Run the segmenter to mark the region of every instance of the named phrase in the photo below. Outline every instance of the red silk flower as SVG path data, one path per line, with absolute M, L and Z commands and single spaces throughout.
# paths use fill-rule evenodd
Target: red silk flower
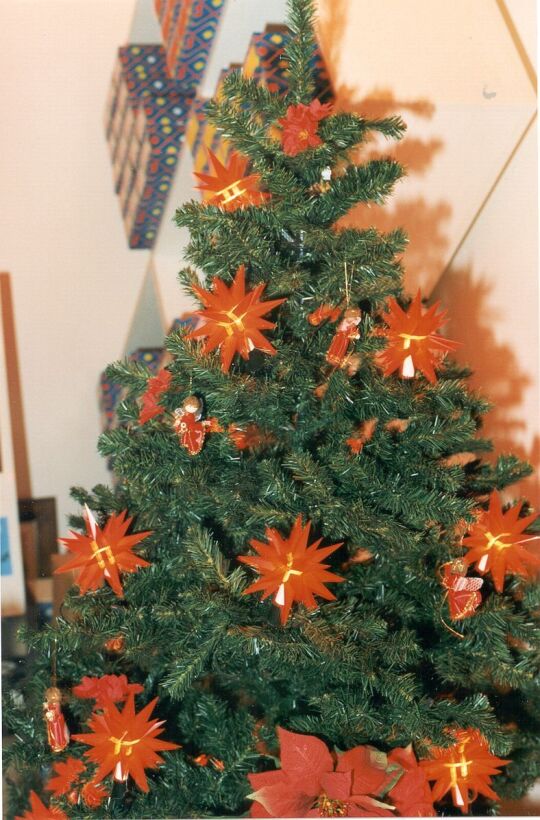
M 76 556 L 55 570 L 55 574 L 64 573 L 73 570 L 79 570 L 76 582 L 82 595 L 90 590 L 96 590 L 107 581 L 117 596 L 123 597 L 123 590 L 120 578 L 120 572 L 133 573 L 140 567 L 150 566 L 148 562 L 132 552 L 132 548 L 149 535 L 150 531 L 126 535 L 133 518 L 126 518 L 127 511 L 111 515 L 103 529 L 98 526 L 92 513 L 85 504 L 86 534 L 72 532 L 72 538 L 58 539 Z
M 323 143 L 317 132 L 319 121 L 330 115 L 332 104 L 321 104 L 318 99 L 313 99 L 309 105 L 301 103 L 294 105 L 289 105 L 285 117 L 277 120 L 282 127 L 281 138 L 282 147 L 285 154 L 289 156 L 294 156 L 310 148 L 315 148 Z
M 383 371 L 384 376 L 388 376 L 398 369 L 402 378 L 413 378 L 417 370 L 423 373 L 427 380 L 433 384 L 437 381 L 434 367 L 442 360 L 448 351 L 456 350 L 460 343 L 438 336 L 435 332 L 445 323 L 446 311 L 438 312 L 439 301 L 424 311 L 421 301 L 420 290 L 405 312 L 393 297 L 388 300 L 387 311 L 381 316 L 389 327 L 379 331 L 379 335 L 385 336 L 387 340 L 387 347 L 376 354 L 375 362 Z
M 157 735 L 162 734 L 164 721 L 149 718 L 157 702 L 157 698 L 146 705 L 139 713 L 135 713 L 134 696 L 131 692 L 121 713 L 111 701 L 105 703 L 103 713 L 93 714 L 88 722 L 93 733 L 77 734 L 72 738 L 93 747 L 84 754 L 94 763 L 99 765 L 94 778 L 99 781 L 112 772 L 114 780 L 124 783 L 130 775 L 142 791 L 148 792 L 149 788 L 145 774 L 145 768 L 157 768 L 163 761 L 157 751 L 180 749 L 177 744 L 157 739 Z
M 73 693 L 76 697 L 84 699 L 88 698 L 96 700 L 96 707 L 102 707 L 104 703 L 110 700 L 114 703 L 122 702 L 126 700 L 130 693 L 139 694 L 145 690 L 141 684 L 129 683 L 125 674 L 119 676 L 111 674 L 98 677 L 94 677 L 84 676 L 79 684 L 72 689 Z
M 477 521 L 471 526 L 469 533 L 463 540 L 463 545 L 469 549 L 463 560 L 468 564 L 476 563 L 476 570 L 483 574 L 491 572 L 495 589 L 499 594 L 503 591 L 505 575 L 511 573 L 527 577 L 531 571 L 540 567 L 540 558 L 524 548 L 523 543 L 537 538 L 524 536 L 524 531 L 538 517 L 535 513 L 519 519 L 522 503 L 516 505 L 503 513 L 500 495 L 495 491 L 491 494 L 488 511 L 481 511 Z
M 227 166 L 223 165 L 212 151 L 207 150 L 213 167 L 214 175 L 195 172 L 195 176 L 201 181 L 198 189 L 212 194 L 207 201 L 209 204 L 216 205 L 227 211 L 233 211 L 248 206 L 257 206 L 262 204 L 270 198 L 270 194 L 259 190 L 259 184 L 261 179 L 259 173 L 245 174 L 249 160 L 236 153 L 232 153 Z
M 266 528 L 267 544 L 254 539 L 249 542 L 259 555 L 255 556 L 239 556 L 238 560 L 254 568 L 260 575 L 260 579 L 249 586 L 243 593 L 248 594 L 263 590 L 263 600 L 271 595 L 275 595 L 274 601 L 281 609 L 281 623 L 285 624 L 294 601 L 302 602 L 308 609 L 315 609 L 317 605 L 314 595 L 317 595 L 327 600 L 335 600 L 335 596 L 324 585 L 329 582 L 343 582 L 345 579 L 327 571 L 328 565 L 320 562 L 341 546 L 341 542 L 319 549 L 322 537 L 308 547 L 310 521 L 304 527 L 299 514 L 289 535 L 286 539 L 275 528 Z
M 385 771 L 377 765 L 376 759 L 370 760 L 368 755 L 361 754 L 362 759 L 347 758 L 347 752 L 339 758 L 337 766 L 335 759 L 322 741 L 313 736 L 297 734 L 278 727 L 280 746 L 281 769 L 248 775 L 253 792 L 249 797 L 254 801 L 251 811 L 252 817 L 309 817 L 332 816 L 388 816 L 392 814 L 390 805 L 383 803 L 372 796 L 380 791 L 389 779 Z
M 25 812 L 22 816 L 16 816 L 14 820 L 68 820 L 67 815 L 59 808 L 54 806 L 46 807 L 37 794 L 34 791 L 30 791 L 30 804 L 31 808 Z
M 436 815 L 433 805 L 433 798 L 426 774 L 417 760 L 411 745 L 404 748 L 395 748 L 388 755 L 388 761 L 399 765 L 403 771 L 402 775 L 394 786 L 389 791 L 386 798 L 394 806 L 398 816 L 409 817 L 431 817 Z
M 207 337 L 204 348 L 205 354 L 220 347 L 222 371 L 227 373 L 236 352 L 247 361 L 250 351 L 256 348 L 270 355 L 274 355 L 277 351 L 259 330 L 264 329 L 273 329 L 275 324 L 266 320 L 261 317 L 286 300 L 278 299 L 261 302 L 260 298 L 265 288 L 265 283 L 260 283 L 247 293 L 245 287 L 245 268 L 242 264 L 237 271 L 233 282 L 229 288 L 220 278 L 214 277 L 212 292 L 197 286 L 193 286 L 193 291 L 203 304 L 204 309 L 194 312 L 203 319 L 204 324 L 189 334 L 188 339 Z
M 451 793 L 453 804 L 465 814 L 469 812 L 469 804 L 476 799 L 477 794 L 481 794 L 497 802 L 498 796 L 490 787 L 492 775 L 500 774 L 499 768 L 510 763 L 491 754 L 486 740 L 477 730 L 468 729 L 454 731 L 456 743 L 448 748 L 434 747 L 430 750 L 431 759 L 423 760 L 420 763 L 430 781 L 436 781 L 433 787 L 433 801 L 439 801 L 447 792 Z
M 159 404 L 160 397 L 169 389 L 172 378 L 171 372 L 163 368 L 157 375 L 149 379 L 147 383 L 147 387 L 142 397 L 142 403 L 139 415 L 139 423 L 144 424 L 149 420 L 165 412 L 164 408 Z

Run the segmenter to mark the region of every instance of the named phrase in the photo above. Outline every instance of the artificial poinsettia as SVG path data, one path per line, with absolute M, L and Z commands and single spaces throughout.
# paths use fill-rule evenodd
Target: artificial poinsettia
M 281 769 L 247 775 L 254 791 L 248 796 L 253 802 L 251 816 L 258 817 L 392 816 L 392 806 L 376 798 L 392 780 L 392 775 L 386 771 L 386 756 L 369 747 L 361 747 L 339 756 L 332 754 L 321 740 L 313 736 L 297 734 L 278 727 L 280 749 Z
M 500 759 L 491 753 L 486 740 L 477 729 L 454 730 L 455 742 L 451 747 L 433 747 L 430 751 L 431 759 L 423 760 L 420 763 L 430 781 L 436 781 L 432 789 L 434 802 L 439 800 L 449 791 L 454 805 L 464 813 L 468 813 L 470 803 L 476 799 L 477 794 L 481 794 L 493 800 L 498 800 L 498 796 L 490 787 L 492 775 L 500 774 L 500 766 L 508 765 L 509 761 Z
M 208 337 L 203 351 L 207 353 L 217 348 L 221 348 L 221 361 L 223 373 L 228 371 L 235 353 L 240 354 L 244 359 L 248 359 L 250 351 L 256 348 L 270 355 L 274 355 L 277 351 L 262 334 L 260 329 L 273 329 L 275 324 L 261 318 L 265 314 L 284 302 L 285 298 L 261 302 L 260 298 L 265 288 L 265 283 L 260 283 L 252 290 L 246 293 L 245 284 L 245 268 L 242 264 L 238 269 L 233 282 L 229 288 L 220 278 L 214 278 L 212 292 L 194 285 L 193 290 L 205 308 L 196 312 L 204 321 L 203 325 L 190 333 L 187 338 Z
M 53 764 L 53 768 L 56 774 L 50 778 L 45 787 L 46 791 L 51 791 L 55 797 L 57 797 L 68 793 L 81 774 L 86 770 L 85 764 L 79 759 L 73 757 L 69 757 L 64 761 L 58 761 Z
M 308 541 L 311 525 L 309 521 L 304 527 L 300 514 L 296 520 L 289 536 L 285 538 L 274 528 L 266 528 L 265 532 L 268 544 L 252 538 L 250 545 L 258 552 L 258 556 L 239 556 L 238 560 L 254 568 L 261 575 L 260 579 L 249 586 L 243 593 L 248 594 L 262 590 L 264 599 L 275 594 L 274 601 L 281 609 L 281 624 L 286 622 L 292 605 L 295 601 L 303 603 L 309 610 L 318 606 L 314 596 L 317 595 L 327 600 L 335 600 L 335 596 L 324 585 L 328 582 L 341 582 L 345 579 L 327 571 L 328 565 L 320 562 L 341 546 L 341 542 L 319 549 L 322 538 L 316 541 L 308 547 Z
M 157 739 L 158 735 L 162 733 L 164 721 L 149 718 L 157 702 L 157 698 L 146 705 L 139 713 L 135 713 L 134 696 L 131 692 L 121 713 L 112 701 L 104 702 L 104 712 L 92 715 L 88 723 L 93 733 L 73 735 L 74 739 L 93 747 L 84 754 L 94 763 L 99 764 L 94 779 L 99 781 L 112 772 L 116 781 L 125 782 L 130 775 L 144 792 L 148 792 L 149 788 L 145 774 L 145 768 L 156 768 L 164 761 L 156 752 L 166 750 L 172 750 L 180 748 L 177 744 Z
M 414 378 L 416 371 L 422 372 L 428 381 L 433 384 L 437 381 L 434 366 L 443 359 L 447 352 L 457 349 L 459 343 L 437 335 L 436 331 L 445 323 L 446 311 L 438 312 L 439 301 L 424 311 L 419 290 L 406 312 L 401 308 L 395 299 L 389 298 L 386 311 L 382 316 L 388 327 L 379 331 L 379 335 L 385 336 L 387 340 L 387 347 L 376 354 L 375 361 L 387 377 L 398 369 L 402 378 Z
M 411 745 L 404 748 L 395 748 L 388 755 L 388 761 L 399 765 L 402 773 L 397 782 L 388 792 L 386 799 L 394 806 L 398 816 L 409 817 L 427 817 L 436 816 L 433 804 L 433 797 L 425 771 L 421 768 Z
M 464 559 L 467 564 L 476 563 L 476 570 L 482 574 L 491 573 L 496 591 L 500 593 L 503 591 L 505 575 L 509 573 L 527 576 L 531 570 L 540 568 L 540 558 L 523 547 L 525 541 L 537 539 L 524 537 L 524 531 L 538 516 L 534 514 L 519 518 L 522 507 L 522 502 L 503 512 L 500 496 L 495 491 L 491 494 L 488 510 L 480 512 L 477 520 L 471 527 L 467 536 L 463 539 L 463 543 L 469 550 Z
M 319 122 L 330 114 L 332 107 L 331 103 L 321 104 L 318 99 L 313 99 L 309 105 L 301 103 L 294 105 L 289 105 L 285 117 L 277 120 L 282 127 L 281 138 L 282 147 L 285 154 L 289 156 L 294 156 L 310 148 L 315 148 L 321 145 L 322 141 L 317 132 Z
M 218 206 L 227 211 L 232 211 L 251 205 L 256 206 L 261 204 L 270 198 L 270 194 L 263 192 L 259 189 L 260 175 L 256 173 L 245 175 L 249 160 L 236 153 L 232 154 L 227 166 L 223 165 L 214 153 L 209 149 L 209 155 L 214 171 L 214 175 L 205 174 L 197 172 L 195 174 L 201 182 L 198 189 L 212 194 L 206 202 Z
M 134 572 L 140 567 L 150 566 L 148 562 L 132 552 L 133 547 L 152 533 L 148 531 L 127 535 L 132 518 L 126 518 L 127 511 L 111 515 L 103 529 L 98 526 L 92 513 L 85 504 L 86 534 L 71 532 L 73 538 L 58 539 L 76 556 L 55 570 L 55 574 L 79 570 L 76 581 L 82 595 L 89 590 L 95 590 L 107 582 L 118 597 L 123 597 L 123 590 L 120 578 L 120 572 Z
M 59 808 L 54 806 L 46 807 L 37 794 L 33 790 L 30 793 L 30 804 L 31 808 L 25 812 L 23 816 L 16 816 L 14 820 L 68 820 L 67 815 Z
M 125 674 L 119 676 L 114 674 L 95 677 L 83 676 L 81 683 L 74 687 L 72 691 L 76 697 L 85 699 L 90 698 L 96 700 L 96 707 L 100 707 L 109 700 L 115 703 L 122 702 L 126 700 L 130 693 L 137 694 L 143 692 L 144 688 L 141 684 L 129 683 Z
M 139 423 L 144 424 L 152 418 L 164 413 L 166 411 L 159 403 L 160 398 L 169 388 L 172 378 L 171 372 L 163 368 L 157 375 L 148 380 L 146 389 L 142 397 L 142 402 L 139 417 Z

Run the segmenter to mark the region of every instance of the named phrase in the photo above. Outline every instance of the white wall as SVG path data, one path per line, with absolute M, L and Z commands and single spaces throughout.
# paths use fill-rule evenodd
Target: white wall
M 33 491 L 34 496 L 57 496 L 60 532 L 65 532 L 65 514 L 77 509 L 67 496 L 70 485 L 90 485 L 108 479 L 104 463 L 95 450 L 100 424 L 97 410 L 96 383 L 103 366 L 121 356 L 148 256 L 146 251 L 128 251 L 117 201 L 113 193 L 111 171 L 102 125 L 102 114 L 116 48 L 127 40 L 134 0 L 0 0 L 0 112 L 0 269 L 11 271 Z

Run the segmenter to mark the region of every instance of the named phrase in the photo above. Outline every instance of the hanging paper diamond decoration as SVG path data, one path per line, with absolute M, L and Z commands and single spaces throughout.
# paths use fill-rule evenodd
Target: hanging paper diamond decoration
M 260 579 L 249 586 L 243 593 L 248 594 L 263 590 L 263 600 L 271 595 L 275 596 L 274 601 L 281 611 L 281 623 L 285 625 L 293 602 L 301 602 L 309 609 L 315 609 L 317 605 L 314 595 L 317 595 L 327 600 L 335 600 L 335 596 L 324 585 L 329 582 L 341 582 L 345 579 L 327 571 L 329 565 L 320 562 L 341 546 L 341 542 L 319 549 L 322 538 L 307 546 L 311 525 L 309 521 L 304 527 L 300 514 L 296 520 L 289 536 L 285 539 L 275 528 L 266 528 L 267 543 L 252 539 L 250 543 L 258 556 L 239 556 L 238 560 L 254 568 L 261 575 Z
M 413 378 L 417 370 L 421 372 L 431 384 L 437 383 L 437 379 L 434 367 L 441 362 L 447 352 L 456 350 L 460 343 L 438 336 L 436 332 L 446 321 L 446 311 L 438 312 L 439 301 L 424 311 L 421 302 L 420 290 L 406 312 L 402 309 L 394 298 L 389 298 L 387 305 L 387 312 L 381 316 L 389 327 L 379 331 L 379 335 L 385 336 L 387 340 L 387 347 L 376 354 L 375 361 L 383 371 L 384 376 L 388 376 L 397 370 L 403 378 Z
M 120 576 L 122 572 L 133 573 L 140 567 L 150 566 L 148 562 L 132 552 L 133 547 L 149 535 L 150 531 L 141 532 L 129 535 L 126 534 L 133 518 L 126 518 L 127 511 L 111 515 L 103 529 L 98 526 L 90 509 L 85 505 L 86 534 L 72 532 L 72 538 L 58 539 L 76 556 L 55 570 L 55 574 L 79 570 L 76 582 L 82 595 L 90 590 L 95 590 L 107 582 L 119 597 L 123 597 L 123 590 Z
M 224 211 L 233 211 L 243 207 L 260 205 L 271 197 L 268 193 L 259 190 L 260 175 L 256 173 L 245 175 L 249 160 L 236 153 L 232 154 L 227 166 L 223 165 L 214 153 L 209 149 L 209 155 L 215 175 L 194 172 L 201 182 L 197 189 L 211 193 L 207 203 L 221 207 Z
M 203 350 L 205 354 L 217 348 L 221 350 L 221 362 L 223 373 L 228 371 L 235 353 L 247 360 L 251 351 L 256 348 L 270 355 L 275 355 L 276 350 L 260 331 L 264 329 L 273 329 L 276 325 L 260 317 L 284 302 L 285 298 L 261 302 L 260 298 L 265 288 L 265 283 L 260 283 L 252 290 L 246 293 L 245 284 L 245 268 L 242 264 L 238 269 L 230 288 L 219 278 L 214 278 L 212 292 L 197 286 L 192 287 L 194 292 L 205 307 L 195 313 L 205 321 L 203 325 L 188 335 L 188 339 L 207 337 Z

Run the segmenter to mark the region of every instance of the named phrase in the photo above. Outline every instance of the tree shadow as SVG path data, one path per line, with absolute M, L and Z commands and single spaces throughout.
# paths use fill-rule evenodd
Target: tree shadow
M 444 294 L 444 306 L 450 313 L 444 334 L 463 343 L 454 356 L 457 361 L 472 368 L 474 372 L 469 381 L 470 388 L 476 391 L 493 404 L 491 411 L 484 417 L 482 434 L 493 441 L 494 451 L 489 458 L 493 461 L 498 455 L 511 453 L 534 466 L 536 474 L 515 485 L 511 491 L 512 495 L 524 495 L 537 508 L 540 504 L 540 483 L 538 479 L 538 470 L 540 466 L 540 437 L 536 435 L 529 447 L 523 444 L 523 434 L 526 429 L 526 423 L 521 410 L 526 392 L 531 384 L 531 378 L 520 366 L 519 352 L 506 343 L 498 340 L 494 331 L 500 317 L 490 303 L 489 297 L 492 286 L 487 279 L 474 274 L 471 267 L 460 269 L 449 269 L 448 274 L 450 283 Z
M 322 6 L 317 28 L 318 39 L 334 89 L 336 111 L 352 112 L 369 119 L 405 114 L 413 133 L 407 133 L 401 141 L 385 141 L 374 133 L 350 156 L 353 162 L 359 163 L 382 157 L 393 158 L 404 166 L 408 179 L 415 179 L 425 174 L 444 147 L 443 139 L 435 136 L 421 137 L 414 133 L 416 123 L 420 132 L 426 129 L 420 125 L 433 118 L 436 106 L 428 99 L 398 99 L 390 88 L 376 87 L 366 92 L 360 91 L 360 82 L 354 86 L 339 82 L 336 77 L 346 24 L 346 11 L 348 0 L 333 0 Z M 408 233 L 409 243 L 404 255 L 404 263 L 408 272 L 405 282 L 407 289 L 415 290 L 422 282 L 420 278 L 429 283 L 437 279 L 446 263 L 449 242 L 443 229 L 451 214 L 450 204 L 442 200 L 430 203 L 416 191 L 407 197 L 402 188 L 398 198 L 381 205 L 362 203 L 356 206 L 336 224 L 338 228 L 352 228 L 364 229 L 372 226 L 384 232 L 402 226 Z

